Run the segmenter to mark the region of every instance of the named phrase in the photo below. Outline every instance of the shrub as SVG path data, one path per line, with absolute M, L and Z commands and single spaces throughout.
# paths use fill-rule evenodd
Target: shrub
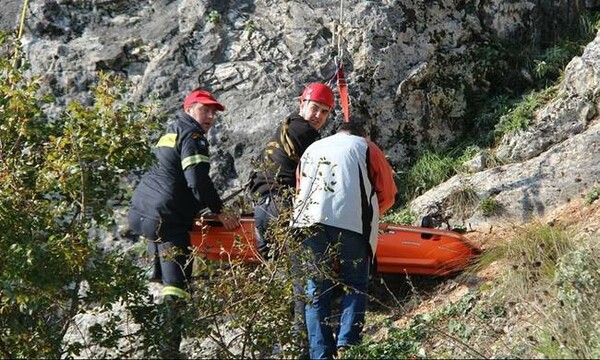
M 398 224 L 409 225 L 413 224 L 416 220 L 416 215 L 408 208 L 404 208 L 399 210 L 389 213 L 383 216 L 382 221 L 384 222 Z
M 139 270 L 128 255 L 106 252 L 97 244 L 102 230 L 109 231 L 113 223 L 113 206 L 127 200 L 126 176 L 130 172 L 148 164 L 152 158 L 147 144 L 157 116 L 153 107 L 136 106 L 120 101 L 126 90 L 125 84 L 117 77 L 101 74 L 94 91 L 94 103 L 89 107 L 73 102 L 59 119 L 47 119 L 42 104 L 52 102 L 52 97 L 39 93 L 39 79 L 26 77 L 27 64 L 19 54 L 19 44 L 5 33 L 0 39 L 0 48 L 3 55 L 0 59 L 0 88 L 3 95 L 0 99 L 1 128 L 0 135 L 0 228 L 4 229 L 0 242 L 0 262 L 3 268 L 0 283 L 0 331 L 2 356 L 9 358 L 59 358 L 79 355 L 84 346 L 82 342 L 65 343 L 67 331 L 77 327 L 75 316 L 95 307 L 106 307 L 117 301 L 133 303 L 145 298 L 146 289 L 139 275 Z M 102 336 L 91 339 L 85 346 L 100 342 L 110 344 L 122 335 L 116 326 L 107 325 Z
M 543 347 L 548 350 L 545 354 L 552 358 L 598 358 L 600 354 L 600 331 L 597 325 L 600 321 L 598 290 L 600 286 L 600 261 L 597 255 L 598 248 L 580 246 L 573 251 L 566 254 L 560 258 L 555 276 L 555 286 L 552 290 L 557 295 L 549 301 L 550 305 L 547 311 L 547 316 L 555 320 L 548 323 L 541 331 L 549 336 L 545 337 L 547 343 Z M 551 346 L 552 342 L 557 343 L 558 347 Z
M 472 212 L 479 199 L 475 189 L 467 185 L 466 187 L 459 189 L 454 190 L 448 197 L 447 201 L 452 210 L 454 214 L 462 219 L 466 219 Z

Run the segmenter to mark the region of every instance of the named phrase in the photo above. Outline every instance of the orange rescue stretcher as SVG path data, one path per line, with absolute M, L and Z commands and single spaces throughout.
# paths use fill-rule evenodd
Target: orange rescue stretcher
M 459 233 L 454 231 L 423 227 L 399 225 L 384 223 L 380 224 L 376 254 L 374 264 L 376 273 L 393 273 L 413 275 L 421 275 L 444 276 L 459 272 L 469 265 L 482 252 L 479 248 L 470 243 L 466 237 Z M 207 215 L 197 218 L 190 234 L 191 244 L 197 248 L 198 255 L 210 260 L 239 260 L 249 263 L 259 263 L 260 259 L 254 235 L 254 220 L 252 214 L 241 216 L 241 226 L 231 231 L 227 231 L 219 221 L 213 215 Z

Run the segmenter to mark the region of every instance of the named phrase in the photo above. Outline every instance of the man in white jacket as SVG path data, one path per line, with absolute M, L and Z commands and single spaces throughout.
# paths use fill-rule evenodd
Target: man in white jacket
M 294 204 L 293 227 L 307 229 L 303 245 L 309 250 L 307 295 L 310 300 L 306 307 L 306 320 L 310 355 L 311 359 L 332 358 L 339 350 L 359 343 L 365 318 L 369 265 L 369 257 L 373 257 L 376 247 L 378 216 L 391 207 L 397 190 L 393 178 L 393 172 L 380 149 L 373 143 L 364 138 L 364 132 L 360 126 L 352 123 L 344 123 L 337 134 L 318 141 L 309 146 L 301 158 L 298 168 L 298 192 Z M 331 275 L 335 258 L 339 261 L 340 278 L 346 289 L 342 301 L 342 313 L 336 342 L 328 318 L 331 314 L 331 290 L 334 284 Z

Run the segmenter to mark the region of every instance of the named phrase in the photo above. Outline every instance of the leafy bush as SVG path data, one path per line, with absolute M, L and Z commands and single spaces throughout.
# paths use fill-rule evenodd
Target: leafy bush
M 559 45 L 556 45 L 546 50 L 539 59 L 534 59 L 534 74 L 537 79 L 543 79 L 547 77 L 557 78 L 567 64 L 573 57 L 573 53 L 569 49 Z
M 402 358 L 426 358 L 422 344 L 430 331 L 428 319 L 417 315 L 405 328 L 390 327 L 388 333 L 388 337 L 385 342 L 375 341 L 367 341 L 362 344 L 352 347 L 344 354 L 344 358 L 355 359 L 379 359 Z
M 389 223 L 409 225 L 413 224 L 416 220 L 416 215 L 408 208 L 404 208 L 396 211 L 390 212 L 383 216 L 382 221 Z
M 128 189 L 126 176 L 132 171 L 148 164 L 152 158 L 147 144 L 157 116 L 154 107 L 139 107 L 120 101 L 127 87 L 119 78 L 102 74 L 94 91 L 94 103 L 89 107 L 73 102 L 59 119 L 47 119 L 42 106 L 53 98 L 39 93 L 39 79 L 26 77 L 27 63 L 18 55 L 19 44 L 4 33 L 0 38 L 2 56 L 0 60 L 0 115 L 0 228 L 4 229 L 0 242 L 0 262 L 3 268 L 0 284 L 0 331 L 2 356 L 10 358 L 59 358 L 79 355 L 84 345 L 80 342 L 67 344 L 64 340 L 68 331 L 77 326 L 73 318 L 93 307 L 103 307 L 118 301 L 135 302 L 146 297 L 146 289 L 131 258 L 125 254 L 105 253 L 98 243 L 101 228 L 109 231 L 113 222 L 113 206 L 126 200 Z M 113 328 L 100 338 L 90 340 L 89 346 L 95 341 L 101 342 L 119 335 L 118 328 Z
M 553 349 L 546 353 L 547 356 L 557 358 L 598 358 L 600 354 L 600 331 L 597 325 L 600 321 L 598 290 L 600 286 L 600 261 L 598 257 L 598 248 L 579 246 L 577 249 L 562 256 L 558 263 L 555 279 L 555 286 L 553 290 L 556 294 L 556 300 L 552 301 L 547 314 L 556 321 L 548 323 L 542 330 L 550 335 L 544 338 L 549 340 L 544 349 Z M 551 346 L 552 342 L 557 343 L 557 347 Z

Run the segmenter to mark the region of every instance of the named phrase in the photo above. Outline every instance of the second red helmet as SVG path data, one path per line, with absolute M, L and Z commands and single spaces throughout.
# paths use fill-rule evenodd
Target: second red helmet
M 325 84 L 317 82 L 307 85 L 300 97 L 301 102 L 307 100 L 321 103 L 331 108 L 333 108 L 335 104 L 334 96 L 333 92 L 331 88 Z

